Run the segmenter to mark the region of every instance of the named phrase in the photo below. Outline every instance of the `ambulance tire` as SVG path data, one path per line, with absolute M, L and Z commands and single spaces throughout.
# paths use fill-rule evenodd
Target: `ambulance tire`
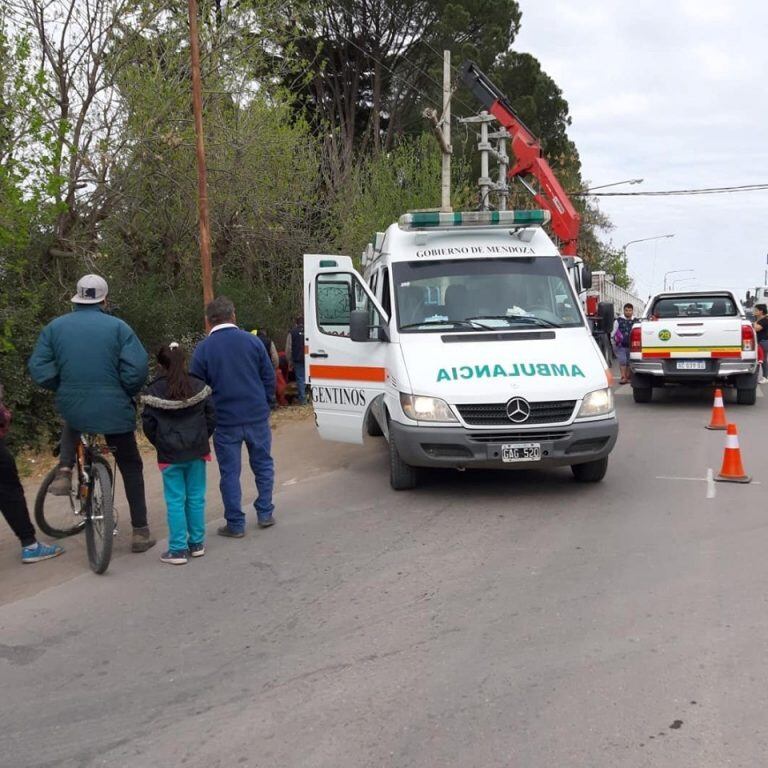
M 417 469 L 406 463 L 401 458 L 395 442 L 394 436 L 390 430 L 389 440 L 390 482 L 392 489 L 397 491 L 413 489 L 417 483 Z
M 366 431 L 369 436 L 374 437 L 380 437 L 384 434 L 372 410 L 369 410 L 366 420 Z
M 595 461 L 570 466 L 576 481 L 584 483 L 589 482 L 598 482 L 602 480 L 606 473 L 608 465 L 608 456 Z
M 741 405 L 755 405 L 757 396 L 757 388 L 737 388 L 737 403 Z
M 633 387 L 633 394 L 634 402 L 639 403 L 648 403 L 652 401 L 653 393 L 653 387 Z

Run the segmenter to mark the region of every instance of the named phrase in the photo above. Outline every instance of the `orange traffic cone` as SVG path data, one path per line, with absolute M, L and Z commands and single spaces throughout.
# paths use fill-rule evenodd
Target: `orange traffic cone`
M 710 430 L 725 430 L 727 426 L 726 414 L 724 407 L 722 389 L 715 389 L 714 401 L 710 423 L 705 427 Z
M 746 474 L 743 467 L 739 445 L 737 429 L 735 424 L 727 424 L 727 430 L 725 447 L 722 467 L 720 473 L 715 477 L 715 481 L 726 482 L 747 483 L 751 482 L 751 477 Z

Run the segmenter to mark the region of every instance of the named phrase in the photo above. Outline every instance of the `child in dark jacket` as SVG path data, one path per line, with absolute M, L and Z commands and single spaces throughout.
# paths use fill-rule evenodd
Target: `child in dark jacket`
M 169 548 L 161 557 L 162 562 L 178 565 L 187 563 L 188 556 L 197 557 L 204 556 L 206 475 L 206 462 L 210 460 L 209 439 L 215 429 L 215 415 L 211 398 L 211 389 L 201 380 L 188 374 L 185 354 L 178 343 L 174 342 L 158 350 L 157 357 L 161 374 L 152 381 L 142 398 L 144 433 L 157 450 L 158 463 L 162 473 L 169 531 Z

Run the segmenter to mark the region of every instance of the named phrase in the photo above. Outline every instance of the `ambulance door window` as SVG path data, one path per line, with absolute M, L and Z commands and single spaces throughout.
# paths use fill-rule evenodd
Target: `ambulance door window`
M 363 309 L 369 313 L 369 326 L 379 326 L 383 323 L 380 315 L 369 299 L 363 283 L 352 273 L 319 273 L 316 282 L 316 301 L 317 323 L 320 332 L 329 335 L 346 337 L 350 336 L 350 311 Z M 375 331 L 371 331 L 371 340 L 376 338 Z
M 382 278 L 380 302 L 383 310 L 391 317 L 391 295 L 390 290 L 389 271 L 387 267 L 382 270 Z

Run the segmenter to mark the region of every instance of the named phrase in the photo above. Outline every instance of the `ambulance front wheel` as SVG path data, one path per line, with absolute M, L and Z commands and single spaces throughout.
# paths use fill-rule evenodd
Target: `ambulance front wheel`
M 397 448 L 395 437 L 390 429 L 389 439 L 390 483 L 393 490 L 406 490 L 413 489 L 417 483 L 417 469 L 403 461 Z
M 608 456 L 601 459 L 570 466 L 576 482 L 598 482 L 602 480 L 606 473 L 608 465 Z

